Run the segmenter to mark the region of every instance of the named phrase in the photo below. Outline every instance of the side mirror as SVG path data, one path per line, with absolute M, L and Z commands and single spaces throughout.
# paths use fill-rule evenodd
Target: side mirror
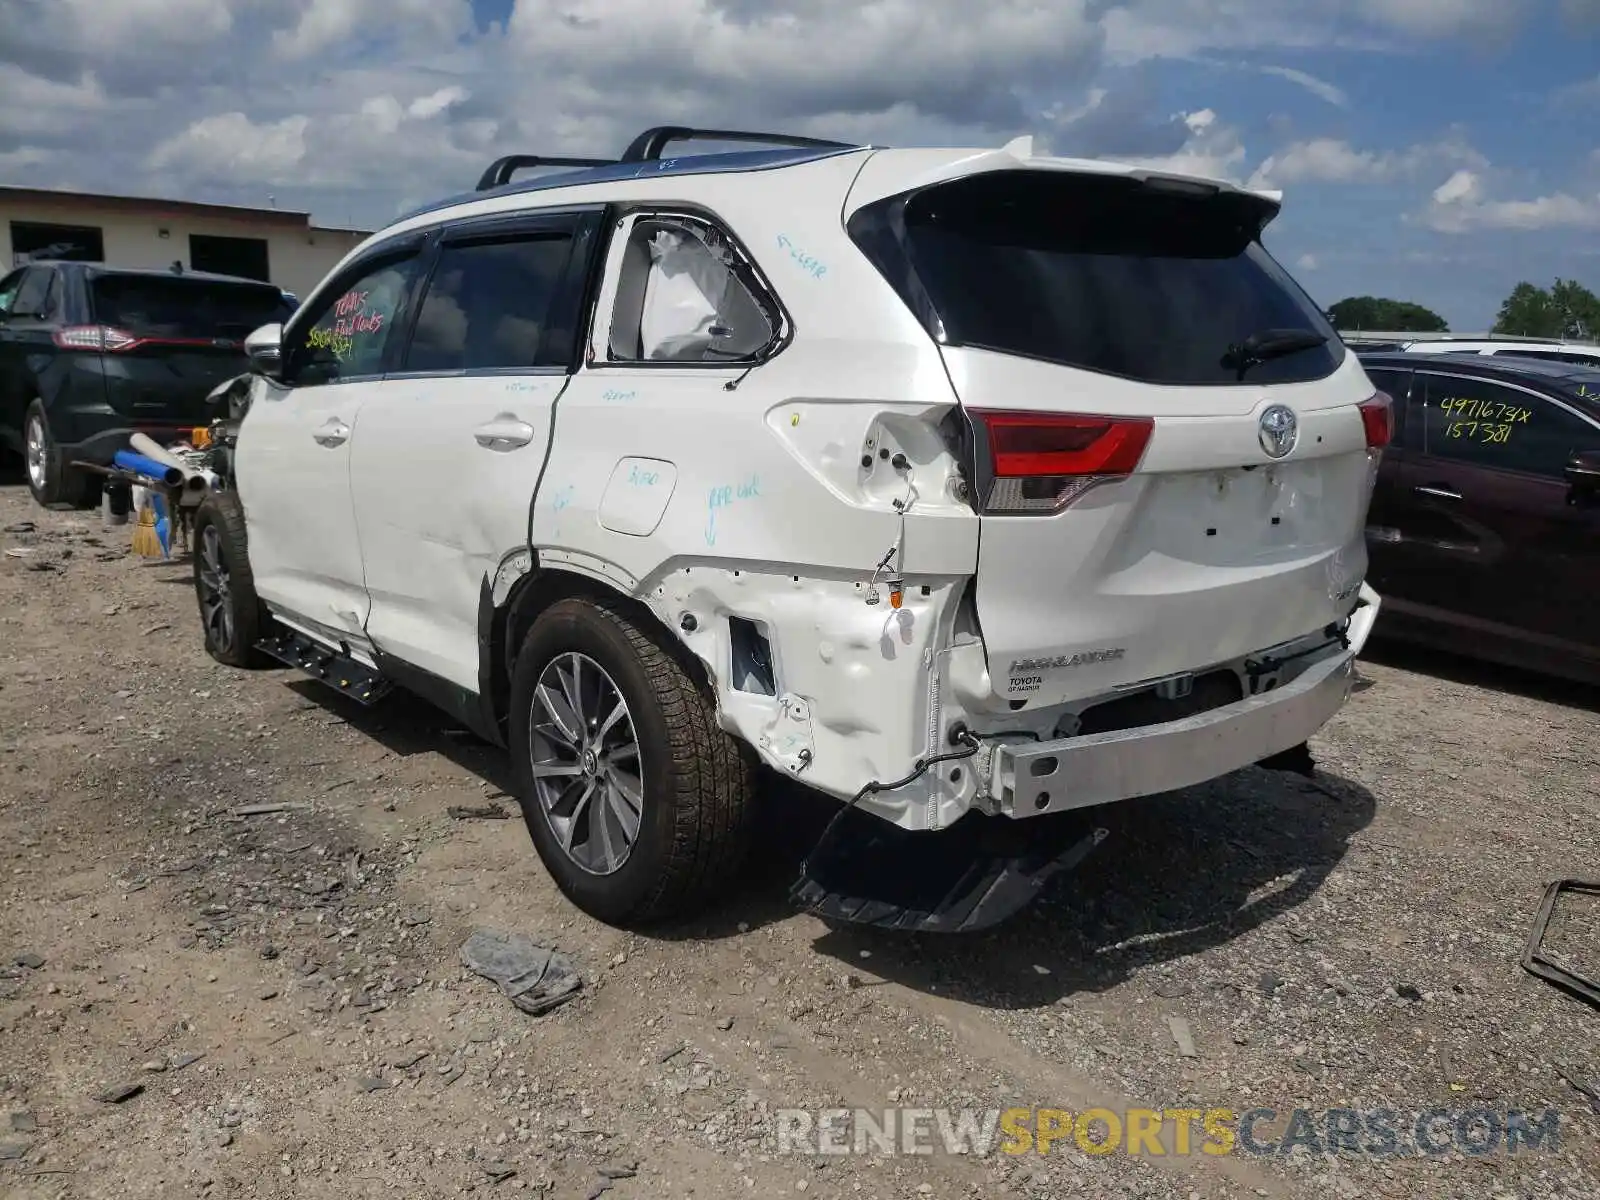
M 283 329 L 282 324 L 274 323 L 259 327 L 246 337 L 244 347 L 252 372 L 274 379 L 279 379 L 281 368 L 281 342 Z
M 1600 495 L 1600 450 L 1591 450 L 1578 452 L 1566 464 L 1564 474 L 1571 487 L 1573 500 L 1580 498 L 1591 500 Z

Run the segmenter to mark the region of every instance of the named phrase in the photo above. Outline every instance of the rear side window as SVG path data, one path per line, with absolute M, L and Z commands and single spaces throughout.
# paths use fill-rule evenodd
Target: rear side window
M 779 334 L 778 308 L 733 240 L 721 228 L 687 215 L 650 215 L 636 219 L 623 246 L 608 344 L 609 362 L 737 363 L 754 361 L 771 348 Z
M 1157 189 L 1134 180 L 1045 172 L 995 172 L 935 186 L 902 201 L 901 227 L 886 241 L 869 208 L 851 219 L 851 234 L 944 342 L 1035 358 L 1149 383 L 1180 385 L 1238 384 L 1236 369 L 1226 363 L 1230 346 L 1269 331 L 1310 331 L 1326 342 L 1254 365 L 1245 378 L 1253 384 L 1315 380 L 1333 373 L 1346 350 L 1324 315 L 1258 242 L 1263 202 L 1238 193 L 1192 193 Z M 904 264 L 886 259 L 888 240 L 898 241 Z
M 571 360 L 574 343 L 573 321 L 563 319 L 566 269 L 574 240 L 564 231 L 444 245 L 420 308 L 403 368 L 407 371 L 445 371 L 566 365 Z
M 95 322 L 144 336 L 160 338 L 241 340 L 260 326 L 282 320 L 284 305 L 278 288 L 164 276 L 97 275 L 89 286 Z
M 36 317 L 49 314 L 49 295 L 54 277 L 54 272 L 47 269 L 35 268 L 28 271 L 21 283 L 10 306 L 10 311 L 20 317 Z

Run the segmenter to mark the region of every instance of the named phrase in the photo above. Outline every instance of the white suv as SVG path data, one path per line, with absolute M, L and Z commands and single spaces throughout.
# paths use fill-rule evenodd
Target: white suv
M 535 847 L 566 896 L 597 918 L 624 924 L 686 911 L 724 886 L 746 840 L 753 784 L 761 764 L 862 811 L 850 820 L 928 838 L 962 820 L 1043 834 L 1050 815 L 1187 786 L 1302 747 L 1341 706 L 1378 600 L 1365 586 L 1364 518 L 1391 410 L 1318 310 L 1257 239 L 1279 208 L 1275 195 L 1100 162 L 1035 157 L 1025 140 L 996 151 L 873 148 L 761 134 L 664 128 L 644 132 L 620 161 L 502 159 L 473 192 L 405 217 L 352 251 L 287 322 L 250 338 L 254 375 L 234 454 L 235 487 L 210 499 L 197 521 L 196 583 L 211 654 L 240 666 L 270 654 L 370 702 L 393 684 L 415 691 L 510 750 Z M 1085 849 L 1052 860 L 973 862 L 956 888 L 920 906 L 818 881 L 828 854 L 814 853 L 797 896 L 831 915 L 947 930 L 990 924 L 1023 903 L 1044 876 Z M 664 144 L 693 137 L 778 147 L 663 159 Z M 562 173 L 508 183 L 526 166 L 563 167 Z

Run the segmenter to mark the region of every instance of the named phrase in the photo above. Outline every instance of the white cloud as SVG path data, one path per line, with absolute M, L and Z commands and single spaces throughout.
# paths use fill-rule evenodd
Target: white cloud
M 295 0 L 290 6 L 299 10 L 294 24 L 278 29 L 272 43 L 279 54 L 290 59 L 302 59 L 340 49 L 344 44 L 385 38 L 398 33 L 411 38 L 451 43 L 473 28 L 470 0 Z M 82 0 L 87 3 L 101 3 L 105 0 Z M 158 3 L 162 0 L 144 0 L 148 3 Z M 281 6 L 286 0 L 272 0 Z
M 1131 162 L 1156 170 L 1241 182 L 1247 153 L 1238 130 L 1219 121 L 1216 113 L 1208 108 L 1182 116 L 1189 133 L 1187 140 L 1176 152 L 1166 155 L 1130 158 Z
M 1472 170 L 1460 169 L 1432 192 L 1430 203 L 1421 216 L 1423 224 L 1439 232 L 1456 234 L 1488 229 L 1527 231 L 1553 229 L 1583 230 L 1600 229 L 1600 193 L 1587 197 L 1558 192 L 1531 199 L 1496 200 L 1491 198 L 1483 177 Z
M 1391 153 L 1380 154 L 1372 151 L 1358 151 L 1346 141 L 1323 137 L 1295 143 L 1263 160 L 1250 181 L 1254 187 L 1276 187 L 1306 181 L 1341 183 L 1369 182 L 1389 179 L 1403 169 L 1404 156 Z
M 1358 14 L 1377 24 L 1386 25 L 1406 34 L 1422 37 L 1442 37 L 1491 34 L 1515 27 L 1523 18 L 1529 5 L 1511 0 L 1357 0 L 1355 7 Z
M 1343 139 L 1320 137 L 1294 142 L 1262 160 L 1251 179 L 1252 186 L 1272 188 L 1307 182 L 1338 184 L 1386 183 L 1415 176 L 1421 169 L 1434 164 L 1462 164 L 1481 169 L 1488 166 L 1482 155 L 1456 133 L 1441 140 L 1390 151 L 1359 150 Z
M 1298 269 L 1306 271 L 1318 270 L 1320 264 L 1316 255 L 1310 253 L 1306 253 L 1299 256 L 1296 261 L 1296 265 Z
M 1257 68 L 1261 73 L 1279 77 L 1294 83 L 1336 107 L 1349 108 L 1349 99 L 1344 90 L 1329 82 L 1307 72 L 1289 67 L 1268 65 Z

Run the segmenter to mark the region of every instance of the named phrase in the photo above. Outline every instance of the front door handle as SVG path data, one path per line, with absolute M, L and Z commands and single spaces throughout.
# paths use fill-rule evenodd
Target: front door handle
M 346 442 L 350 435 L 350 428 L 337 418 L 333 417 L 323 424 L 313 435 L 315 441 L 322 446 L 329 448 L 335 448 Z
M 481 447 L 502 453 L 526 446 L 532 442 L 535 432 L 533 427 L 512 413 L 500 413 L 492 420 L 474 430 L 474 437 Z
M 1413 488 L 1413 493 L 1418 496 L 1451 501 L 1462 501 L 1462 495 L 1446 486 L 1434 484 L 1417 486 Z

